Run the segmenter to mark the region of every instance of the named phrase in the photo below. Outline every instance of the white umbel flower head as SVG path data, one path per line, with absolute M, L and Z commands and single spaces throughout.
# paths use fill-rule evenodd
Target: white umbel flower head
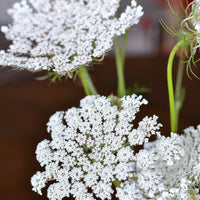
M 193 24 L 195 29 L 197 33 L 197 37 L 199 42 L 200 42 L 200 1 L 198 0 L 194 0 L 192 3 L 192 10 L 189 16 L 191 18 L 192 24 Z
M 8 11 L 13 19 L 12 25 L 2 27 L 1 30 L 12 43 L 7 51 L 0 50 L 0 65 L 7 66 L 13 66 L 34 71 L 41 70 L 45 70 L 54 71 L 60 74 L 66 74 L 75 71 L 81 66 L 90 64 L 94 58 L 100 58 L 109 51 L 113 43 L 114 37 L 125 33 L 125 31 L 133 25 L 138 23 L 140 18 L 143 14 L 142 7 L 137 5 L 135 0 L 131 0 L 131 4 L 126 7 L 119 17 L 116 17 L 116 12 L 118 11 L 120 0 L 113 0 L 109 1 L 105 0 L 23 0 L 20 2 L 14 4 L 13 8 Z
M 139 151 L 136 155 L 136 160 L 135 171 L 136 179 L 132 183 L 136 189 L 135 190 L 141 197 L 139 198 L 135 197 L 130 200 L 145 199 L 143 200 L 151 199 L 164 200 L 168 199 L 185 200 L 189 200 L 200 199 L 200 187 L 199 189 L 200 181 L 200 125 L 196 128 L 190 127 L 185 130 L 183 135 L 174 134 L 172 133 L 171 137 L 165 137 L 163 136 L 159 138 L 154 142 L 150 142 L 145 144 L 143 149 Z M 124 183 L 125 185 L 129 184 L 130 186 L 130 181 L 125 181 Z M 126 197 L 124 194 L 124 199 Z
M 37 172 L 31 179 L 33 190 L 41 194 L 42 190 L 50 179 L 56 181 L 49 186 L 47 194 L 49 199 L 54 200 L 62 200 L 63 197 L 69 197 L 71 195 L 78 200 L 111 199 L 111 195 L 114 195 L 114 187 L 119 188 L 116 195 L 119 197 L 119 200 L 125 200 L 123 194 L 130 196 L 130 200 L 136 195 L 138 198 L 138 191 L 133 190 L 126 194 L 129 189 L 134 189 L 135 187 L 130 180 L 135 178 L 135 163 L 136 157 L 134 147 L 148 142 L 148 139 L 153 135 L 160 137 L 159 127 L 162 125 L 156 122 L 157 117 L 144 117 L 137 127 L 134 121 L 136 113 L 140 111 L 140 106 L 148 102 L 140 96 L 133 95 L 124 97 L 120 99 L 112 96 L 108 98 L 97 95 L 93 96 L 88 96 L 81 100 L 79 109 L 74 107 L 65 111 L 55 113 L 50 119 L 47 125 L 48 131 L 51 135 L 52 141 L 45 140 L 38 144 L 36 152 L 37 159 L 45 169 L 43 172 Z M 139 138 L 133 135 L 138 135 L 137 130 L 142 136 Z M 123 184 L 126 181 L 131 182 Z
M 177 34 L 175 34 L 184 40 L 184 45 L 181 47 L 186 48 L 189 46 L 190 54 L 188 61 L 188 65 L 190 65 L 190 62 L 195 62 L 194 56 L 197 50 L 199 49 L 200 45 L 200 1 L 198 0 L 194 0 L 189 4 L 188 4 L 185 10 L 185 17 L 181 22 L 180 20 L 179 28 L 181 28 L 181 32 Z

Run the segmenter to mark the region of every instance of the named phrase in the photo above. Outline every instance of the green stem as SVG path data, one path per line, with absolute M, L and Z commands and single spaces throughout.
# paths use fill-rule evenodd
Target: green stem
M 91 79 L 89 74 L 86 68 L 85 69 L 85 74 L 87 83 L 91 94 L 93 95 L 97 95 L 98 93 L 92 81 L 92 79 Z
M 121 53 L 122 61 L 123 69 L 125 65 L 125 61 L 126 49 L 127 40 L 129 32 L 129 31 L 128 29 L 124 35 L 123 34 L 122 46 Z
M 124 73 L 125 57 L 126 47 L 128 32 L 126 32 L 123 37 L 122 46 L 121 51 L 120 48 L 119 41 L 117 37 L 114 42 L 115 42 L 115 55 L 117 71 L 118 83 L 117 93 L 119 97 L 121 97 L 125 95 L 126 93 L 125 81 L 124 77 Z
M 83 70 L 84 66 L 80 68 L 79 71 L 79 76 L 82 82 L 84 90 L 86 95 L 90 95 L 90 93 L 86 80 L 84 73 L 84 68 Z
M 175 90 L 175 100 L 176 118 L 175 122 L 176 120 L 176 126 L 178 130 L 179 117 L 180 111 L 182 107 L 185 97 L 185 90 L 182 86 L 182 83 L 184 71 L 184 62 L 183 62 L 185 58 L 185 55 L 183 51 L 182 50 L 179 60 L 177 75 Z
M 176 81 L 175 92 L 175 98 L 178 98 L 179 94 L 180 94 L 182 82 L 184 69 L 184 56 L 185 58 L 184 53 L 183 51 L 180 56 L 178 67 L 177 77 Z
M 176 122 L 176 115 L 174 99 L 174 94 L 173 83 L 172 72 L 173 62 L 175 55 L 177 51 L 177 50 L 181 48 L 184 42 L 184 40 L 181 40 L 175 45 L 171 52 L 168 60 L 167 71 L 167 77 L 168 91 L 169 99 L 170 115 L 170 120 L 171 128 L 171 132 L 175 132 L 177 131 Z
M 95 86 L 94 86 L 89 74 L 86 67 L 85 66 L 81 66 L 83 67 L 80 67 L 79 72 L 79 76 L 81 79 L 86 95 L 94 95 L 98 94 L 96 90 Z

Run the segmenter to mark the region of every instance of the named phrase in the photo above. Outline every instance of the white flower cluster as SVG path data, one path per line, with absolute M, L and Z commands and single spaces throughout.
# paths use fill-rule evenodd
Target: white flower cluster
M 172 134 L 171 133 L 171 137 L 165 137 L 163 136 L 154 142 L 150 142 L 145 144 L 143 149 L 139 151 L 136 155 L 136 169 L 135 169 L 137 176 L 135 177 L 137 181 L 132 182 L 128 181 L 124 183 L 128 189 L 132 184 L 132 190 L 134 187 L 136 192 L 140 194 L 143 200 L 151 199 L 162 200 L 191 200 L 200 199 L 200 131 L 200 125 L 195 129 L 192 127 L 187 128 L 184 132 L 184 135 Z M 137 200 L 137 197 L 130 198 L 123 198 L 129 200 Z M 120 188 L 117 190 L 121 190 Z
M 140 18 L 143 14 L 142 7 L 137 5 L 135 0 L 131 0 L 131 5 L 127 5 L 126 9 L 121 13 L 120 18 L 116 17 L 116 13 L 119 7 L 120 0 L 35 0 L 23 0 L 20 2 L 14 4 L 13 8 L 8 11 L 13 19 L 13 24 L 8 26 L 3 26 L 1 30 L 5 33 L 6 37 L 13 42 L 7 51 L 0 50 L 0 65 L 7 66 L 13 66 L 35 71 L 40 70 L 51 70 L 61 74 L 71 73 L 81 66 L 90 64 L 94 58 L 102 57 L 112 46 L 114 37 L 125 33 L 125 31 L 133 25 L 138 23 Z
M 79 109 L 74 107 L 65 111 L 55 113 L 50 119 L 48 123 L 48 130 L 51 134 L 52 141 L 46 139 L 38 144 L 36 152 L 37 159 L 44 168 L 45 166 L 45 171 L 36 173 L 31 180 L 33 190 L 41 194 L 43 188 L 47 185 L 49 181 L 55 181 L 48 187 L 47 194 L 48 198 L 52 200 L 60 200 L 71 195 L 77 200 L 94 200 L 98 198 L 103 200 L 111 199 L 114 194 L 121 200 L 131 200 L 135 197 L 137 192 L 133 187 L 132 180 L 137 176 L 135 171 L 137 155 L 134 150 L 135 146 L 143 145 L 148 142 L 150 137 L 154 135 L 161 138 L 159 130 L 162 124 L 157 123 L 157 116 L 145 117 L 137 124 L 134 123 L 136 115 L 142 105 L 148 102 L 140 96 L 133 95 L 124 97 L 120 99 L 113 97 L 107 97 L 96 95 L 92 96 L 88 96 L 81 100 Z M 121 193 L 129 194 L 131 198 L 127 198 Z
M 194 28 L 195 28 L 197 32 L 197 36 L 200 37 L 199 35 L 200 33 L 200 0 L 194 0 L 192 3 L 192 10 L 189 17 L 192 19 L 192 24 L 193 22 Z
M 186 16 L 187 16 L 182 22 L 182 26 L 185 28 L 182 30 L 184 34 L 185 32 L 187 36 L 186 41 L 188 40 L 191 41 L 191 49 L 193 56 L 196 52 L 196 51 L 200 46 L 200 0 L 194 0 L 189 4 L 188 5 L 186 9 Z M 190 12 L 188 11 L 189 9 L 190 11 Z

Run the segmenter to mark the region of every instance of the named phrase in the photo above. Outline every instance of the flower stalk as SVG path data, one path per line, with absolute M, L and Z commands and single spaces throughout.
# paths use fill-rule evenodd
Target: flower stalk
M 127 40 L 128 34 L 128 30 L 123 36 L 122 41 L 122 45 L 120 49 L 119 40 L 118 38 L 115 38 L 115 42 L 114 40 L 115 46 L 115 57 L 117 70 L 118 84 L 117 89 L 117 93 L 118 97 L 121 97 L 125 95 L 126 94 L 126 90 L 124 74 L 125 59 L 126 47 Z
M 182 85 L 184 70 L 184 65 L 185 55 L 183 51 L 182 50 L 180 56 L 179 61 L 177 75 L 176 81 L 175 92 L 175 102 L 176 116 L 176 120 L 175 118 L 176 126 L 178 130 L 179 117 L 180 111 L 182 107 L 185 97 L 186 90 L 185 89 Z
M 180 40 L 174 47 L 171 52 L 168 60 L 167 71 L 167 79 L 168 91 L 169 99 L 170 117 L 170 122 L 171 132 L 176 132 L 178 127 L 178 116 L 180 111 L 181 105 L 179 100 L 182 92 L 180 91 L 182 90 L 181 87 L 183 73 L 177 74 L 179 74 L 177 79 L 176 94 L 175 99 L 174 96 L 173 82 L 172 71 L 174 58 L 176 54 L 177 51 L 181 48 L 184 43 L 184 40 Z M 182 66 L 179 66 L 179 68 L 183 68 Z M 184 101 L 182 100 L 181 100 L 182 102 Z M 179 69 L 181 70 L 183 69 Z
M 91 79 L 87 69 L 85 66 L 81 66 L 83 67 L 80 67 L 79 72 L 79 76 L 82 82 L 84 90 L 86 95 L 94 95 L 98 94 L 98 93 Z

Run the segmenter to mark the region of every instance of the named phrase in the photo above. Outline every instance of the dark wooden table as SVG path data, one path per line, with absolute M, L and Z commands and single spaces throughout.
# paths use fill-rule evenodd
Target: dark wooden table
M 58 110 L 65 110 L 73 106 L 78 106 L 80 99 L 84 97 L 84 93 L 79 80 L 65 80 L 52 84 L 48 81 L 36 81 L 37 74 L 27 73 L 26 75 L 0 86 L 0 181 L 0 200 L 36 200 L 47 199 L 46 197 L 42 197 L 31 191 L 30 178 L 36 171 L 41 169 L 35 158 L 35 149 L 38 142 L 48 137 L 46 130 L 46 124 L 50 116 Z M 151 58 L 146 58 L 128 59 L 126 63 L 126 84 L 130 86 L 136 82 L 144 86 L 151 88 L 152 92 L 143 95 L 149 102 L 148 106 L 143 106 L 140 114 L 138 117 L 155 114 L 159 116 L 159 121 L 165 126 L 162 130 L 165 135 L 169 135 L 169 122 L 168 101 L 166 81 L 166 69 L 167 57 L 155 57 Z M 200 86 L 200 82 L 194 78 L 192 81 L 185 77 L 185 84 L 187 87 L 187 96 L 181 116 L 180 130 L 190 125 L 196 126 L 200 121 L 200 109 L 199 105 L 200 99 L 200 95 L 199 90 Z M 107 59 L 101 64 L 91 68 L 90 72 L 100 94 L 107 95 L 112 93 L 116 94 L 116 78 L 115 65 L 113 59 Z

